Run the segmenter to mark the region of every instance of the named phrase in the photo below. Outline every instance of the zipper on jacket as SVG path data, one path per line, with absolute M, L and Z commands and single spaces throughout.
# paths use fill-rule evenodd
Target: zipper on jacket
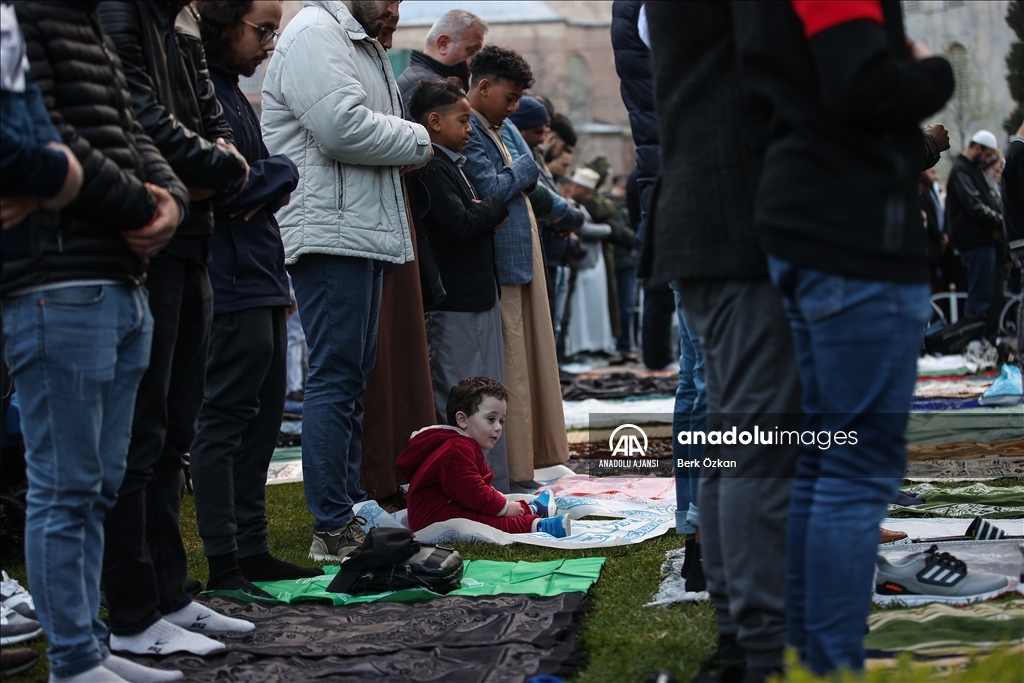
M 335 168 L 337 192 L 336 191 L 337 205 L 337 211 L 339 215 L 343 212 L 344 191 L 343 187 L 344 177 L 343 170 L 340 162 L 335 161 Z

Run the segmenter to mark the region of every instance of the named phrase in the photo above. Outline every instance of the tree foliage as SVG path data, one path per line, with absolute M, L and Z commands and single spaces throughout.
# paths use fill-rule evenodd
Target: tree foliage
M 1024 0 L 1010 0 L 1006 21 L 1009 26 L 1016 34 L 1019 40 L 1012 43 L 1006 58 L 1006 62 L 1008 70 L 1007 80 L 1011 97 L 1017 104 L 1003 124 L 1005 130 L 1012 135 L 1018 130 L 1024 118 L 1024 41 Z

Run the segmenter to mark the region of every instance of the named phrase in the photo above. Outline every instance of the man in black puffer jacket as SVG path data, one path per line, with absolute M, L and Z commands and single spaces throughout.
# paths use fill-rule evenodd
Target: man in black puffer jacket
M 16 7 L 33 76 L 58 133 L 81 164 L 84 181 L 78 197 L 58 212 L 40 212 L 33 216 L 29 254 L 3 264 L 5 354 L 19 390 L 29 478 L 26 561 L 37 612 L 50 641 L 51 681 L 151 681 L 150 670 L 109 654 L 105 647 L 106 627 L 98 619 L 105 514 L 114 504 L 125 469 L 131 411 L 137 386 L 149 360 L 152 323 L 143 286 L 147 261 L 168 243 L 188 204 L 188 193 L 135 118 L 120 61 L 101 30 L 93 2 L 19 2 Z M 180 673 L 160 671 L 160 676 L 180 677 Z
M 216 648 L 217 642 L 182 629 L 249 630 L 250 624 L 224 618 L 191 600 L 183 586 L 187 576 L 187 559 L 178 528 L 183 455 L 189 451 L 202 401 L 212 312 L 212 292 L 207 269 L 209 235 L 214 224 L 210 199 L 223 199 L 239 193 L 246 181 L 249 167 L 232 145 L 233 138 L 211 84 L 193 12 L 179 0 L 139 2 L 118 1 L 100 2 L 97 12 L 123 63 L 137 118 L 189 190 L 193 201 L 190 215 L 167 248 L 152 261 L 148 286 L 155 327 L 150 365 L 138 390 L 126 476 L 105 526 L 108 538 L 104 568 L 104 584 L 110 620 L 112 650 L 149 654 L 159 640 L 162 653 L 185 650 L 199 654 Z M 176 21 L 185 34 L 176 31 Z

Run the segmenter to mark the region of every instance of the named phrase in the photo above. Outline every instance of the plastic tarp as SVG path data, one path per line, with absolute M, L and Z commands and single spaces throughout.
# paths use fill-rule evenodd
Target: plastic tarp
M 256 623 L 256 630 L 249 633 L 210 633 L 228 647 L 224 652 L 202 657 L 180 652 L 159 659 L 160 667 L 183 670 L 187 681 L 198 683 L 280 683 L 317 680 L 345 683 L 386 680 L 390 683 L 519 683 L 536 674 L 570 675 L 581 663 L 574 653 L 578 616 L 585 608 L 586 594 L 574 592 L 551 597 L 532 598 L 524 595 L 446 596 L 427 601 L 362 603 L 339 607 L 309 603 L 281 604 L 239 603 L 221 598 L 211 598 L 208 604 L 219 612 Z M 148 657 L 131 657 L 136 661 L 152 663 Z
M 446 594 L 452 596 L 473 596 L 519 594 L 537 597 L 549 597 L 568 592 L 586 592 L 598 580 L 605 558 L 593 557 L 542 562 L 500 562 L 481 560 L 465 560 L 461 588 Z M 335 605 L 385 601 L 409 602 L 437 598 L 438 594 L 422 588 L 358 595 L 330 592 L 327 588 L 339 570 L 339 565 L 326 565 L 324 576 L 305 579 L 259 582 L 258 586 L 284 603 L 308 601 L 328 601 Z M 252 601 L 251 597 L 230 592 L 209 592 L 205 595 L 218 595 Z

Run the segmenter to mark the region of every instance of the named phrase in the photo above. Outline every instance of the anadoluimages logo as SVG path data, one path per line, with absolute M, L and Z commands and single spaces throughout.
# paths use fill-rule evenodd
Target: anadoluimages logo
M 644 430 L 633 424 L 623 424 L 613 430 L 609 438 L 609 448 L 611 452 L 611 457 L 646 457 L 648 446 L 648 438 Z

